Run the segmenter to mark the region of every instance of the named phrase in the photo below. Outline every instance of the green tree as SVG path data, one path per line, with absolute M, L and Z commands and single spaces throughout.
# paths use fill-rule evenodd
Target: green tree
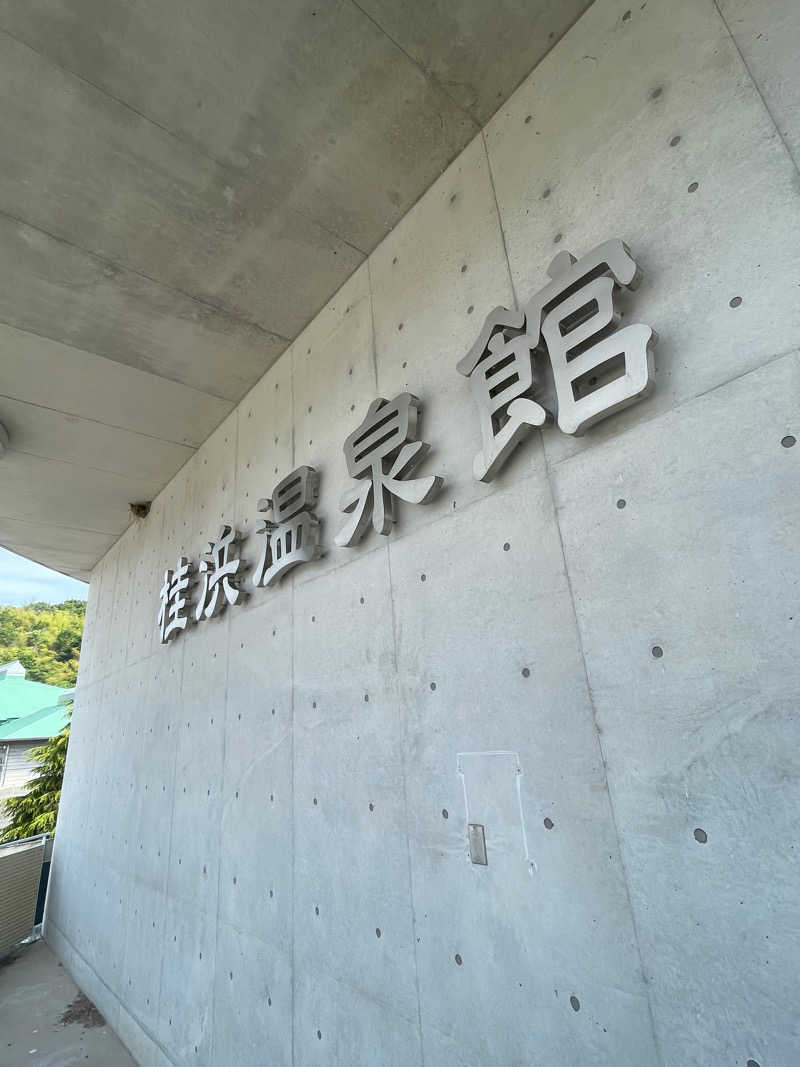
M 7 799 L 5 803 L 6 812 L 11 818 L 11 823 L 0 833 L 0 842 L 9 842 L 44 833 L 54 833 L 60 799 L 70 728 L 69 723 L 59 734 L 31 752 L 31 757 L 40 763 L 24 795 Z
M 86 605 L 83 601 L 70 600 L 55 605 L 38 602 L 22 607 L 0 607 L 0 663 L 19 659 L 25 668 L 29 679 L 66 688 L 74 686 L 76 681 L 81 639 Z

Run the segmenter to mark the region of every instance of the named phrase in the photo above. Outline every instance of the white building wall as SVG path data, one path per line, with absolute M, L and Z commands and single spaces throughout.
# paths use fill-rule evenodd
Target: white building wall
M 800 1059 L 794 991 L 798 957 L 796 815 L 800 801 L 797 637 L 800 450 L 780 443 L 800 430 L 800 177 L 798 173 L 800 8 L 789 0 L 652 0 L 645 4 L 599 0 L 326 307 L 97 567 L 92 583 L 49 905 L 48 938 L 142 1064 L 484 1067 L 489 1064 L 746 1065 L 789 1067 Z M 641 290 L 622 303 L 627 318 L 658 330 L 655 395 L 575 440 L 550 427 L 523 444 L 492 486 L 474 482 L 470 469 L 480 438 L 468 383 L 454 370 L 493 304 L 524 300 L 544 283 L 551 255 L 564 247 L 578 256 L 612 235 L 626 240 L 645 274 Z M 154 619 L 163 571 L 181 552 L 195 558 L 222 519 L 252 531 L 256 501 L 297 464 L 320 470 L 325 559 L 163 648 Z M 425 470 L 446 476 L 446 489 L 430 507 L 402 505 L 396 530 L 348 551 L 333 546 L 346 474 L 341 447 L 372 399 L 409 389 L 423 399 L 422 437 L 434 446 Z M 464 806 L 487 829 L 488 867 L 470 865 Z
M 31 779 L 38 765 L 31 757 L 32 751 L 46 742 L 42 741 L 34 742 L 10 741 L 0 743 L 0 750 L 7 747 L 4 773 L 0 773 L 0 797 L 7 795 L 16 795 L 24 791 L 25 787 Z

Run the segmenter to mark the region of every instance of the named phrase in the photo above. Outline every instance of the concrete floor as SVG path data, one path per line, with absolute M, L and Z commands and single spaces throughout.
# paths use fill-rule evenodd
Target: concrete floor
M 87 1026 L 79 1022 L 63 1024 L 59 1021 L 81 991 L 43 940 L 22 947 L 13 955 L 0 960 L 0 1067 L 71 1067 L 79 1064 L 83 1067 L 137 1067 L 134 1061 L 107 1025 Z

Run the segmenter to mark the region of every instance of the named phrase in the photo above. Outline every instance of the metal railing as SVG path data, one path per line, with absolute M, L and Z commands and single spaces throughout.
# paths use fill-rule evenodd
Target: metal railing
M 0 845 L 0 957 L 21 942 L 32 936 L 43 917 L 52 843 L 51 835 L 44 834 Z

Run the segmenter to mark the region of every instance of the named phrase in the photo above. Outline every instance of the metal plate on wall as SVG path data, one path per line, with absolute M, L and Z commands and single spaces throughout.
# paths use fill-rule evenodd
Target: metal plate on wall
M 471 860 L 473 864 L 484 865 L 488 865 L 485 838 L 484 826 L 476 823 L 470 823 L 468 826 L 468 833 L 470 853 Z

